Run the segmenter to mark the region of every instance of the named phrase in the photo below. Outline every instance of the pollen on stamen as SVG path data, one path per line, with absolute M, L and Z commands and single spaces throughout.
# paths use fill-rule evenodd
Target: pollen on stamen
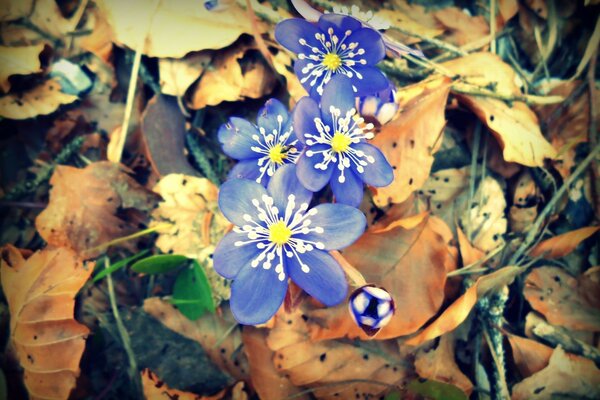
M 299 44 L 304 45 L 306 45 L 307 42 L 306 41 L 304 38 L 301 38 L 298 40 Z
M 310 268 L 305 264 L 301 264 L 301 268 L 302 272 L 307 273 L 309 273 L 310 272 Z

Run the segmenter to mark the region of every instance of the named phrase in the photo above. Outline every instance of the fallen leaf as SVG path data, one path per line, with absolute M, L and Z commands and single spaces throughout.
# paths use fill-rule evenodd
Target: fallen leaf
M 459 246 L 463 267 L 468 266 L 477 262 L 485 257 L 485 253 L 482 251 L 474 247 L 469 241 L 466 236 L 460 228 L 461 227 L 457 227 L 457 235 Z
M 175 399 L 180 400 L 221 400 L 225 395 L 225 390 L 222 391 L 213 396 L 200 396 L 195 394 L 174 389 L 171 388 L 155 374 L 147 368 L 141 372 L 141 379 L 144 396 L 146 400 L 171 400 Z
M 28 16 L 31 12 L 33 5 L 34 1 L 32 0 L 17 1 L 11 0 L 0 0 L 0 21 L 4 22 L 9 21 L 16 20 Z
M 579 292 L 588 302 L 590 304 L 599 309 L 600 309 L 600 299 L 597 295 L 597 293 L 600 293 L 600 266 L 594 266 L 585 271 L 582 275 L 578 280 L 579 286 Z
M 290 313 L 279 312 L 275 317 L 274 327 L 270 330 L 267 340 L 268 347 L 275 352 L 273 362 L 277 370 L 288 375 L 292 383 L 297 386 L 310 386 L 313 390 L 312 394 L 319 399 L 332 399 L 361 397 L 371 398 L 385 391 L 392 385 L 399 385 L 413 374 L 410 364 L 398 354 L 396 341 L 376 342 L 359 342 L 350 343 L 332 340 L 313 342 L 310 337 L 309 330 L 302 310 L 298 308 Z
M 226 373 L 238 380 L 247 380 L 249 372 L 248 360 L 243 352 L 236 351 L 242 344 L 240 329 L 234 329 L 237 324 L 230 315 L 228 321 L 218 314 L 208 313 L 195 321 L 191 321 L 182 314 L 172 305 L 158 298 L 147 298 L 144 302 L 144 311 L 148 313 L 170 329 L 188 338 L 198 342 L 206 352 L 209 358 Z
M 511 283 L 515 277 L 524 271 L 522 267 L 508 266 L 481 277 L 461 296 L 450 305 L 442 314 L 423 330 L 416 335 L 405 342 L 408 345 L 412 345 L 416 346 L 427 341 L 435 338 L 453 330 L 464 322 L 479 299 L 494 291 L 499 289 Z
M 538 214 L 538 206 L 542 201 L 542 195 L 530 172 L 526 170 L 521 173 L 516 182 L 514 192 L 512 204 L 509 211 L 509 216 L 511 231 L 519 233 L 523 233 L 530 228 Z
M 309 398 L 305 395 L 299 395 L 301 389 L 293 385 L 288 377 L 287 377 L 275 368 L 273 359 L 274 353 L 267 345 L 266 341 L 269 331 L 265 329 L 261 329 L 250 326 L 245 326 L 241 335 L 244 346 L 244 351 L 248 359 L 250 371 L 250 378 L 253 386 L 261 400 L 277 400 L 289 398 L 291 396 L 300 400 Z
M 13 93 L 0 97 L 0 117 L 9 119 L 22 120 L 32 118 L 37 116 L 50 114 L 57 110 L 61 105 L 70 104 L 78 100 L 77 96 L 66 94 L 60 91 L 60 85 L 56 80 L 50 79 L 28 91 L 24 93 Z
M 377 334 L 376 339 L 388 339 L 413 333 L 437 313 L 444 299 L 444 290 L 447 272 L 455 268 L 456 259 L 448 243 L 447 237 L 452 235 L 449 229 L 440 219 L 430 217 L 411 229 L 405 229 L 398 223 L 394 229 L 376 233 L 373 229 L 369 230 L 351 246 L 345 249 L 342 253 L 349 263 L 362 273 L 367 282 L 383 287 L 391 294 L 396 306 L 396 311 L 389 323 Z M 320 323 L 311 327 L 314 340 L 344 337 L 368 339 L 363 331 L 354 323 L 349 314 L 347 303 L 331 308 L 314 310 L 310 315 Z
M 75 44 L 82 49 L 86 50 L 97 56 L 101 60 L 105 63 L 109 63 L 113 50 L 113 45 L 112 43 L 114 36 L 113 32 L 105 14 L 102 9 L 95 4 L 92 5 L 85 14 L 85 19 L 84 23 L 79 29 L 84 31 L 88 30 L 89 34 L 79 37 L 74 38 Z
M 85 347 L 85 343 L 89 330 L 74 319 L 75 296 L 88 279 L 94 267 L 93 263 L 84 264 L 70 249 L 46 249 L 37 252 L 28 257 L 10 244 L 2 249 L 0 272 L 3 290 L 8 303 L 11 317 L 10 322 L 11 341 L 21 365 L 24 369 L 24 382 L 32 399 L 68 399 L 80 372 L 79 363 Z
M 592 305 L 579 290 L 581 283 L 561 268 L 555 267 L 543 267 L 534 269 L 527 277 L 525 283 L 524 296 L 534 309 L 542 314 L 550 324 L 563 326 L 570 329 L 596 332 L 600 331 L 600 309 Z
M 190 52 L 208 49 L 219 49 L 232 44 L 242 33 L 252 34 L 252 24 L 246 12 L 236 4 L 231 5 L 226 12 L 211 12 L 204 7 L 203 3 L 188 0 L 174 1 L 155 1 L 151 3 L 145 0 L 137 0 L 124 2 L 117 0 L 105 0 L 103 4 L 114 32 L 116 42 L 132 49 L 136 49 L 145 37 L 145 45 L 141 50 L 146 56 L 162 58 L 166 57 L 181 58 Z
M 438 79 L 408 87 L 398 91 L 398 101 L 400 105 L 400 112 L 396 119 L 385 125 L 372 141 L 383 153 L 394 169 L 394 181 L 386 187 L 376 189 L 373 199 L 376 205 L 381 208 L 392 203 L 400 203 L 407 199 L 414 191 L 422 187 L 429 175 L 430 169 L 434 160 L 433 154 L 440 143 L 445 123 L 444 111 L 450 87 L 450 81 L 446 79 Z
M 35 223 L 39 233 L 48 244 L 58 247 L 67 247 L 79 252 L 87 251 L 85 255 L 92 257 L 101 253 L 105 249 L 95 248 L 111 240 L 131 233 L 137 229 L 137 224 L 133 225 L 123 220 L 117 213 L 129 209 L 148 211 L 154 207 L 157 196 L 145 189 L 129 176 L 125 167 L 105 161 L 91 164 L 83 169 L 67 166 L 58 166 L 50 179 L 51 188 L 49 206 L 36 217 Z
M 443 220 L 450 226 L 454 226 L 457 214 L 465 208 L 468 195 L 468 190 L 470 177 L 469 166 L 457 169 L 453 168 L 440 170 L 431 174 L 418 192 L 419 197 L 426 199 L 429 205 L 431 215 L 437 216 Z
M 592 399 L 600 397 L 600 371 L 591 360 L 566 353 L 559 345 L 553 352 L 547 367 L 513 386 L 512 395 L 512 400 L 531 399 L 549 399 L 555 396 L 565 396 L 569 398 L 585 398 Z
M 10 89 L 9 77 L 15 75 L 27 75 L 41 71 L 41 63 L 39 57 L 44 48 L 43 44 L 29 46 L 15 47 L 0 46 L 0 88 L 7 93 Z
M 164 58 L 160 58 L 158 62 L 161 90 L 162 94 L 183 97 L 187 90 L 201 75 L 205 69 L 211 62 L 212 57 L 209 52 L 199 52 L 188 55 L 182 59 Z
M 389 22 L 391 27 L 397 27 L 415 34 L 429 38 L 435 38 L 443 33 L 443 29 L 441 29 L 436 21 L 420 21 L 413 19 L 414 15 L 414 10 L 399 10 L 397 9 L 391 10 L 383 8 L 373 13 L 374 17 Z M 409 36 L 401 34 L 393 29 L 386 30 L 386 35 L 390 36 L 405 44 L 412 44 L 422 41 L 414 36 Z
M 556 157 L 556 151 L 548 141 L 542 135 L 536 115 L 524 102 L 513 101 L 511 106 L 501 100 L 480 96 L 467 95 L 456 93 L 457 98 L 473 111 L 478 117 L 490 130 L 499 142 L 503 149 L 504 161 L 513 162 L 532 167 L 543 166 L 544 159 L 548 158 L 552 159 Z M 515 83 L 516 75 L 513 69 L 496 55 L 488 52 L 479 52 L 441 64 L 453 73 L 458 74 L 470 84 L 486 87 L 491 86 L 495 92 L 506 95 L 520 95 L 520 90 Z M 453 86 L 460 89 L 460 83 Z
M 308 95 L 307 91 L 303 87 L 293 69 L 293 61 L 289 53 L 279 47 L 275 49 L 277 54 L 272 55 L 273 66 L 278 73 L 286 79 L 287 90 L 293 102 L 289 104 L 291 109 L 297 101 L 301 98 Z
M 526 378 L 544 369 L 548 364 L 551 356 L 553 352 L 552 348 L 538 342 L 534 340 L 510 334 L 508 334 L 507 337 L 511 346 L 513 359 L 516 366 L 522 376 Z
M 85 11 L 88 1 L 82 1 L 77 3 L 77 8 L 74 9 L 69 18 L 64 17 L 56 1 L 52 0 L 36 0 L 34 3 L 33 12 L 28 17 L 29 21 L 39 30 L 56 37 L 61 38 L 75 31 Z
M 588 227 L 579 229 L 561 234 L 541 242 L 532 249 L 530 253 L 531 257 L 543 256 L 545 258 L 561 258 L 571 253 L 578 247 L 580 243 L 594 235 L 600 229 L 600 225 L 593 227 Z
M 193 90 L 190 101 L 190 108 L 195 109 L 201 109 L 207 106 L 215 106 L 224 101 L 237 101 L 246 98 L 260 98 L 271 92 L 276 82 L 275 76 L 259 51 L 251 44 L 241 44 L 223 50 L 215 54 L 212 61 L 211 68 L 204 72 L 201 79 Z
M 455 343 L 452 335 L 445 335 L 440 338 L 438 346 L 434 349 L 427 351 L 420 349 L 416 355 L 415 364 L 416 371 L 421 378 L 429 379 L 454 385 L 459 388 L 469 396 L 473 390 L 473 385 L 469 378 L 461 371 L 455 360 Z
M 448 33 L 446 33 L 445 38 L 452 43 L 461 46 L 468 44 L 489 35 L 489 25 L 483 16 L 471 16 L 464 11 L 456 7 L 448 7 L 433 13 L 436 19 L 447 29 Z

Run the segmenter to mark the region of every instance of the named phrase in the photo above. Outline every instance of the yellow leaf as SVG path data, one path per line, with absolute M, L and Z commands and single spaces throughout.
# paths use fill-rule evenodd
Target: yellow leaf
M 600 230 L 600 226 L 582 228 L 561 234 L 541 242 L 530 251 L 530 256 L 534 257 L 541 256 L 545 258 L 558 258 L 566 256 L 576 249 L 579 244 L 593 235 Z
M 1 22 L 14 20 L 28 16 L 31 12 L 34 1 L 32 0 L 24 0 L 20 1 L 8 0 L 0 0 L 0 20 Z
M 79 363 L 85 347 L 85 340 L 90 330 L 73 319 L 75 296 L 88 279 L 94 267 L 93 263 L 84 264 L 70 249 L 47 249 L 39 251 L 27 258 L 15 247 L 8 245 L 2 251 L 0 270 L 2 285 L 8 303 L 11 316 L 11 339 L 20 363 L 25 370 L 24 381 L 31 398 L 48 399 L 67 399 L 80 372 Z
M 41 63 L 39 57 L 44 48 L 43 44 L 38 45 L 19 47 L 14 47 L 0 46 L 0 86 L 4 92 L 8 92 L 10 89 L 10 83 L 7 79 L 13 75 L 26 75 L 42 71 L 41 70 Z
M 162 94 L 177 96 L 181 97 L 185 94 L 187 90 L 200 76 L 204 70 L 211 62 L 212 55 L 208 52 L 202 52 L 189 55 L 182 59 L 162 58 L 158 60 L 161 90 Z
M 0 98 L 0 117 L 11 119 L 20 120 L 32 118 L 37 116 L 50 114 L 57 110 L 59 106 L 72 103 L 78 99 L 78 97 L 61 92 L 59 83 L 51 78 L 40 85 L 35 87 L 27 92 L 20 94 L 11 93 Z
M 526 378 L 543 369 L 548 365 L 553 349 L 534 340 L 510 334 L 507 334 L 508 339 L 512 349 L 512 353 L 515 364 L 520 373 Z

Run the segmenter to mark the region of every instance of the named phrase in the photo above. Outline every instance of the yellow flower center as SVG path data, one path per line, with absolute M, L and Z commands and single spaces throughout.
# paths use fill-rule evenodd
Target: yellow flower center
M 339 132 L 336 132 L 333 137 L 331 141 L 331 148 L 334 152 L 338 153 L 342 153 L 346 151 L 351 143 L 351 139 L 347 136 Z
M 282 164 L 285 158 L 286 158 L 286 154 L 282 145 L 280 144 L 276 144 L 276 145 L 269 149 L 269 153 L 268 153 L 270 161 L 277 164 Z
M 337 54 L 333 53 L 329 53 L 324 56 L 322 63 L 323 66 L 332 71 L 336 71 L 342 64 L 342 61 L 341 57 Z
M 269 240 L 273 243 L 280 246 L 287 243 L 291 236 L 292 232 L 282 220 L 278 222 L 273 224 L 269 228 Z

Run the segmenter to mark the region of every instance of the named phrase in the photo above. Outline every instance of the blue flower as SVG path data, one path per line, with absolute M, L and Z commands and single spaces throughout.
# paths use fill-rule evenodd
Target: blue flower
M 240 178 L 251 179 L 265 186 L 278 168 L 287 163 L 295 163 L 302 148 L 302 144 L 297 140 L 287 108 L 276 99 L 269 99 L 259 113 L 256 126 L 243 119 L 235 117 L 230 118 L 229 122 L 221 126 L 218 132 L 218 138 L 225 153 L 229 156 L 240 161 L 232 169 L 229 174 L 229 178 Z
M 373 124 L 364 124 L 364 120 L 357 115 L 354 96 L 349 80 L 344 77 L 336 77 L 326 87 L 319 106 L 311 97 L 303 97 L 297 104 L 293 113 L 293 126 L 299 140 L 306 146 L 297 163 L 297 172 L 300 182 L 308 189 L 315 192 L 321 190 L 329 181 L 337 202 L 355 206 L 359 205 L 363 196 L 363 182 L 372 186 L 381 187 L 389 185 L 393 179 L 393 170 L 380 150 L 365 141 L 373 137 Z
M 299 55 L 293 67 L 302 84 L 312 97 L 317 98 L 322 95 L 325 85 L 336 75 L 345 75 L 351 80 L 354 91 L 360 96 L 370 94 L 383 89 L 388 85 L 386 77 L 375 65 L 385 57 L 385 45 L 379 32 L 367 27 L 363 27 L 361 22 L 352 17 L 336 14 L 327 14 L 320 17 L 317 24 L 310 23 L 303 19 L 294 18 L 282 21 L 275 27 L 275 37 L 284 47 Z
M 217 246 L 213 258 L 215 270 L 225 278 L 233 279 L 230 306 L 235 317 L 240 323 L 252 325 L 263 323 L 270 319 L 282 304 L 287 290 L 289 278 L 308 293 L 327 306 L 333 306 L 343 301 L 347 293 L 347 284 L 343 270 L 327 251 L 343 248 L 353 243 L 364 231 L 366 224 L 366 217 L 357 209 L 339 204 L 321 204 L 313 208 L 308 208 L 313 195 L 297 181 L 295 166 L 287 165 L 278 169 L 266 188 L 251 180 L 237 179 L 227 181 L 221 187 L 219 195 L 219 206 L 225 217 L 235 225 L 233 231 L 224 236 Z
M 396 114 L 399 107 L 396 98 L 396 91 L 393 84 L 390 82 L 388 87 L 372 95 L 361 97 L 357 102 L 358 111 L 360 115 L 368 120 L 374 120 L 380 125 L 384 125 L 390 121 Z

